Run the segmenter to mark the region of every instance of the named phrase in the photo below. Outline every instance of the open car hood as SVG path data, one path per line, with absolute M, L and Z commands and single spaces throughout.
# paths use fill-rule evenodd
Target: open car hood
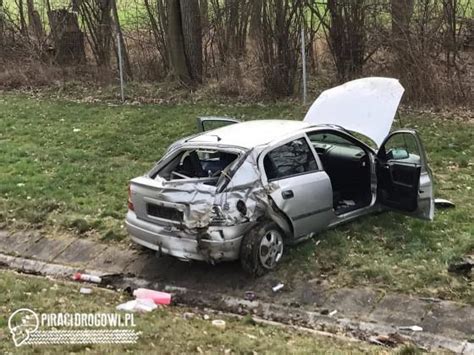
M 306 115 L 303 121 L 314 124 L 332 124 L 340 126 L 348 130 L 359 133 L 371 139 L 379 146 L 380 146 L 389 132 L 402 96 L 404 89 L 397 79 L 378 77 L 370 77 L 351 81 L 323 92 L 312 105 Z

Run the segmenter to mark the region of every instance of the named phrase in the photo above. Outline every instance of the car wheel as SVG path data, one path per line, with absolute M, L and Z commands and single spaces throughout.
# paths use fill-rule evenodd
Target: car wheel
M 284 245 L 282 232 L 274 222 L 265 222 L 251 230 L 244 236 L 241 246 L 240 257 L 242 268 L 247 272 L 255 276 L 259 276 L 270 270 L 275 269 L 283 254 Z

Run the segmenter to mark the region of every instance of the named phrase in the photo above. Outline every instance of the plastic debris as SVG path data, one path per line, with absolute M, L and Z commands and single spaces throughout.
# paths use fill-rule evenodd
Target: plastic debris
M 80 288 L 79 292 L 82 294 L 92 294 L 92 292 L 93 292 L 91 288 Z
M 406 342 L 406 338 L 397 333 L 390 333 L 392 334 L 374 336 L 369 338 L 369 342 L 382 346 L 395 347 Z
M 411 326 L 401 326 L 397 328 L 400 330 L 404 330 L 419 331 L 423 331 L 423 328 L 419 326 L 415 325 Z
M 137 300 L 132 300 L 124 303 L 117 306 L 116 309 L 121 311 L 136 312 L 143 312 L 141 313 L 149 312 L 157 308 L 157 306 L 153 300 L 149 299 L 135 299 Z
M 220 329 L 224 330 L 226 327 L 226 322 L 223 320 L 217 319 L 212 321 L 212 325 Z
M 474 266 L 474 257 L 468 256 L 456 261 L 449 264 L 448 269 L 449 272 L 467 275 L 470 273 Z
M 327 315 L 331 317 L 335 315 L 335 313 L 336 315 L 338 311 L 336 310 L 334 310 L 332 311 Z
M 155 304 L 160 305 L 169 305 L 171 302 L 171 294 L 169 293 L 162 292 L 149 289 L 141 288 L 139 288 L 133 291 L 133 295 L 138 299 L 149 299 L 153 300 Z
M 96 283 L 101 283 L 102 280 L 101 277 L 93 275 L 92 275 L 78 272 L 73 275 L 73 280 L 78 281 L 82 281 Z
M 276 292 L 280 290 L 284 287 L 284 284 L 280 283 L 276 285 L 277 286 L 272 287 L 273 292 Z
M 256 299 L 256 294 L 252 291 L 246 291 L 244 295 L 244 299 L 250 301 L 252 301 Z
M 186 313 L 182 313 L 184 314 L 182 315 L 185 320 L 193 319 L 195 316 L 195 314 L 191 312 L 184 312 Z
M 439 208 L 451 208 L 455 207 L 455 204 L 452 202 L 446 199 L 439 198 L 435 198 L 434 202 L 436 207 Z

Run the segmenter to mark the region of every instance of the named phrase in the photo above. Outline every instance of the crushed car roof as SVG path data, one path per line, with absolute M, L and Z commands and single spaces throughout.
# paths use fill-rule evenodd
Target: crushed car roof
M 249 149 L 259 145 L 265 144 L 277 139 L 285 137 L 287 135 L 308 127 L 313 125 L 301 121 L 283 120 L 253 120 L 230 125 L 219 128 L 189 139 L 187 142 L 192 143 L 215 143 L 232 146 L 237 146 Z

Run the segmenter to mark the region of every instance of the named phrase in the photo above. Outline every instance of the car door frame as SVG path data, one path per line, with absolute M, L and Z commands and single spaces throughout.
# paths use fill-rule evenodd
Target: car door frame
M 201 117 L 197 117 L 196 123 L 198 131 L 201 132 L 210 131 L 205 129 L 205 123 L 208 122 L 223 122 L 229 124 L 233 124 L 240 123 L 241 121 L 237 119 L 229 117 L 208 116 L 199 116 Z
M 334 217 L 334 211 L 332 201 L 332 187 L 329 177 L 322 167 L 321 161 L 304 131 L 292 135 L 271 143 L 261 151 L 258 157 L 258 166 L 261 173 L 262 184 L 266 187 L 270 197 L 281 212 L 285 214 L 291 224 L 294 240 L 303 239 L 311 234 L 325 229 L 331 222 Z M 310 150 L 317 165 L 317 170 L 292 175 L 278 179 L 268 180 L 264 166 L 264 159 L 267 154 L 277 148 L 298 139 L 304 139 Z M 309 212 L 298 216 L 296 220 L 293 216 L 288 215 L 288 202 L 284 202 L 285 198 L 281 186 L 278 182 L 295 178 L 306 175 L 315 175 L 321 185 L 321 199 L 325 194 L 328 198 L 328 204 L 320 208 L 315 208 Z M 281 191 L 280 195 L 276 191 Z M 304 230 L 304 233 L 299 232 Z
M 433 174 L 428 164 L 426 153 L 420 137 L 415 130 L 407 129 L 401 129 L 392 132 L 386 137 L 377 152 L 377 177 L 378 181 L 377 196 L 377 203 L 386 209 L 392 210 L 413 217 L 426 220 L 432 220 L 434 216 Z M 385 146 L 388 141 L 393 137 L 402 134 L 408 134 L 414 137 L 418 149 L 420 161 L 419 164 L 409 162 L 397 161 L 396 159 L 388 160 L 386 155 Z M 406 189 L 412 188 L 411 194 L 415 194 L 409 198 L 414 200 L 416 204 L 414 208 L 407 209 L 406 207 L 400 206 L 401 202 L 396 200 L 387 201 L 381 188 L 382 184 L 392 184 L 389 186 L 396 185 L 400 190 L 405 184 Z M 394 169 L 398 167 L 407 170 L 411 167 L 417 170 L 413 172 L 414 174 L 414 184 L 410 185 L 399 181 L 394 181 Z M 388 176 L 390 176 L 391 181 L 387 183 Z M 395 205 L 398 201 L 399 206 Z M 389 169 L 389 174 L 386 173 Z M 384 178 L 384 181 L 379 180 Z

